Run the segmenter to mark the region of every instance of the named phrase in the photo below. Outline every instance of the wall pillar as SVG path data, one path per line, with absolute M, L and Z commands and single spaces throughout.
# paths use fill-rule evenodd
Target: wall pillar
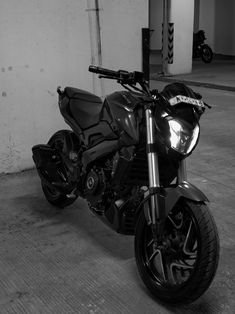
M 192 43 L 193 37 L 194 15 L 194 0 L 164 0 L 163 11 L 164 9 L 163 16 L 163 73 L 166 75 L 174 75 L 179 74 L 190 73 L 192 69 Z
M 93 65 L 102 67 L 102 50 L 101 37 L 100 18 L 99 14 L 100 14 L 99 0 L 87 0 L 87 7 L 89 22 L 90 39 L 91 51 L 91 64 Z M 105 95 L 104 88 L 103 80 L 98 78 L 98 75 L 94 73 L 90 74 L 91 76 L 92 74 L 93 93 L 98 95 L 102 97 Z

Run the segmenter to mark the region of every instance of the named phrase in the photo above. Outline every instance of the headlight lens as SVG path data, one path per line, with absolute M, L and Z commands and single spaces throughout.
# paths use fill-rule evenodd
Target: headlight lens
M 198 123 L 194 128 L 187 127 L 186 124 L 181 121 L 180 121 L 173 119 L 172 120 L 168 120 L 170 133 L 170 142 L 171 148 L 184 155 L 186 155 L 190 153 L 194 148 L 197 142 L 199 135 L 199 127 Z

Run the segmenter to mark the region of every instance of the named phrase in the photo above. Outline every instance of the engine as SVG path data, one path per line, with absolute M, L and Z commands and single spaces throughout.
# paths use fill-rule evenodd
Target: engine
M 136 162 L 132 164 L 132 160 L 125 160 L 118 152 L 114 156 L 110 156 L 111 158 L 96 163 L 88 172 L 84 181 L 84 195 L 88 202 L 89 208 L 101 217 L 105 217 L 115 230 L 116 230 L 120 233 L 127 234 L 134 234 L 136 219 L 136 212 L 144 196 L 143 182 L 146 186 L 145 174 L 143 179 L 142 172 L 140 176 L 139 171 L 136 171 Z
M 95 166 L 91 168 L 86 177 L 85 184 L 85 196 L 88 201 L 88 204 L 91 209 L 96 211 L 97 212 L 103 213 L 107 204 L 108 199 L 111 193 L 110 189 L 108 188 L 109 186 L 109 180 L 111 173 L 111 168 L 106 166 L 111 162 L 107 161 L 104 167 L 101 167 Z
M 135 160 L 130 154 L 131 158 L 127 158 L 127 152 L 123 157 L 123 151 L 122 154 L 117 153 L 110 158 L 98 163 L 91 168 L 86 176 L 84 187 L 84 195 L 88 202 L 89 207 L 97 213 L 102 214 L 114 204 L 118 204 L 126 210 L 137 208 L 142 198 L 143 193 L 140 189 L 141 186 L 146 186 L 146 179 L 147 179 L 145 166 L 143 169 L 143 161 L 137 153 Z M 139 163 L 141 160 L 141 168 Z

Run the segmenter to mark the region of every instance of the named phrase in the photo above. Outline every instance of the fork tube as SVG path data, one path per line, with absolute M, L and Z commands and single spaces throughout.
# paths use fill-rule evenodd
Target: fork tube
M 181 182 L 187 181 L 187 176 L 186 165 L 186 161 L 185 159 L 181 161 L 179 165 L 178 172 L 178 184 L 183 183 Z
M 147 140 L 147 144 L 148 150 L 147 155 L 148 153 L 148 159 L 149 179 L 149 187 L 153 188 L 155 187 L 160 187 L 159 180 L 158 161 L 158 157 L 156 152 L 153 152 L 153 144 L 155 143 L 154 124 L 152 111 L 151 109 L 147 109 L 145 113 L 146 117 Z
M 157 153 L 154 148 L 155 138 L 154 118 L 153 115 L 152 110 L 148 108 L 148 109 L 145 110 L 146 124 L 147 134 L 147 153 L 148 161 L 149 183 L 149 187 L 150 193 L 155 189 L 160 187 L 159 177 L 158 158 Z M 159 218 L 160 216 L 158 202 L 157 194 L 156 193 L 151 195 L 151 213 L 152 223 L 156 228 L 156 222 Z

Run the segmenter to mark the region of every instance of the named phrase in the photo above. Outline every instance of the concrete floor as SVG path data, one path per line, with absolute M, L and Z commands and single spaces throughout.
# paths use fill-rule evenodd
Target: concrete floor
M 199 58 L 193 59 L 192 68 L 192 72 L 187 74 L 178 75 L 170 76 L 164 76 L 161 74 L 162 68 L 161 62 L 162 64 L 161 54 L 158 52 L 152 52 L 150 55 L 150 75 L 151 79 L 156 80 L 168 82 L 178 81 L 185 82 L 189 85 L 198 86 L 205 86 L 211 88 L 223 90 L 228 90 L 235 91 L 235 58 L 226 58 L 225 56 L 215 55 L 211 63 L 206 64 Z
M 234 139 L 235 129 L 234 119 L 235 115 L 235 93 L 209 89 L 197 88 L 207 102 L 214 104 L 213 109 L 208 111 L 201 119 L 201 139 L 198 147 L 188 161 L 189 175 L 190 181 L 202 189 L 210 199 L 210 207 L 218 226 L 221 244 L 220 262 L 216 276 L 209 290 L 195 303 L 181 308 L 172 307 L 161 304 L 150 295 L 139 278 L 134 258 L 133 237 L 119 235 L 110 230 L 90 213 L 85 202 L 81 199 L 63 211 L 57 211 L 44 200 L 39 180 L 34 170 L 0 177 L 0 314 L 75 313 L 105 313 L 109 314 L 120 313 L 157 313 L 161 314 L 172 313 L 182 314 L 193 313 L 234 313 L 235 305 L 235 213 L 234 209 L 235 199 L 235 143 Z M 164 85 L 159 82 L 152 82 L 152 87 L 161 89 Z

